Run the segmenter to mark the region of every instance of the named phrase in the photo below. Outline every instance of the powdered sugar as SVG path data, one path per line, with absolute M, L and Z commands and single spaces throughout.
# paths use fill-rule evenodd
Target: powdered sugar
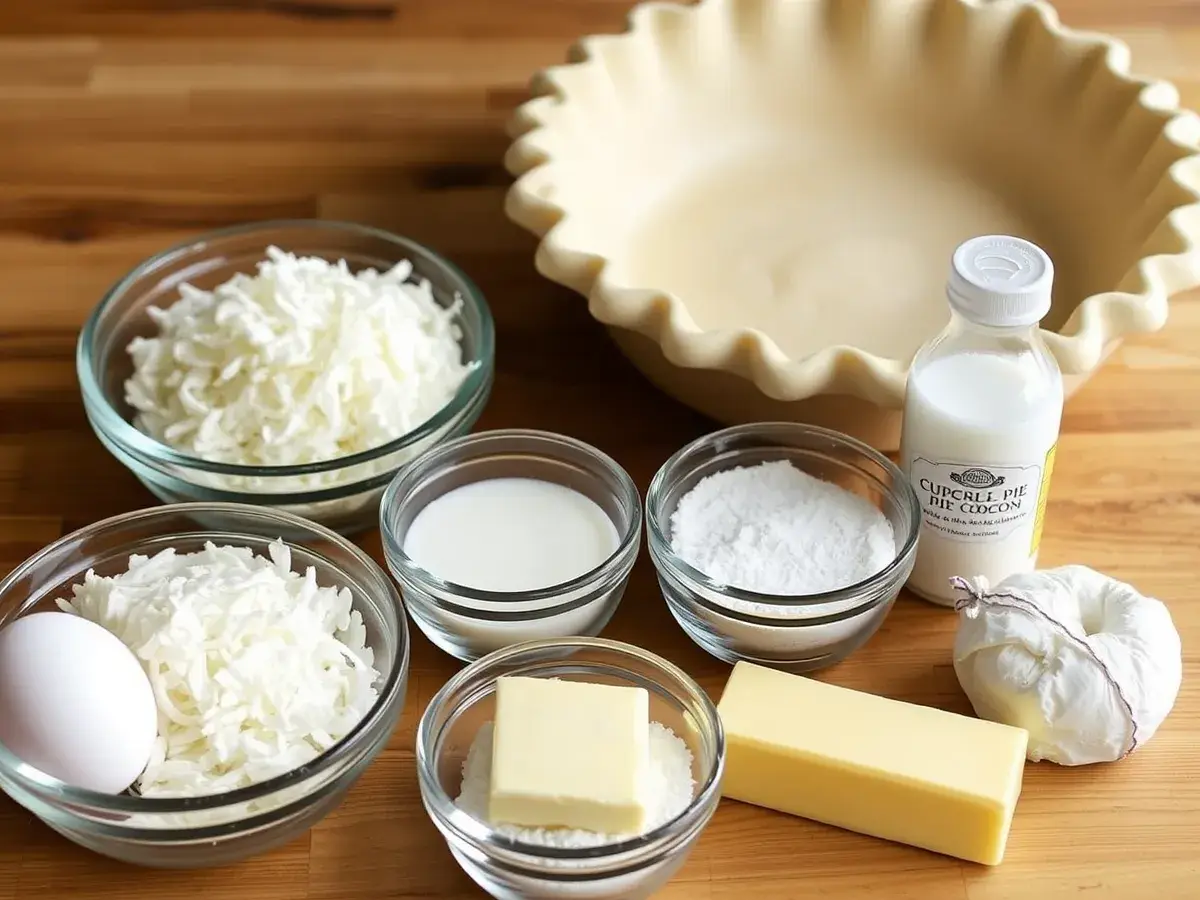
M 686 743 L 669 728 L 657 722 L 651 722 L 649 736 L 651 796 L 647 832 L 672 820 L 686 809 L 693 797 L 692 754 Z M 474 740 L 463 765 L 463 779 L 459 795 L 455 802 L 458 807 L 478 819 L 487 821 L 488 797 L 490 786 L 493 726 L 490 722 L 481 727 Z M 583 848 L 618 842 L 634 835 L 612 835 L 572 829 L 523 828 L 510 825 L 493 823 L 493 827 L 501 834 L 526 843 L 567 848 Z
M 671 549 L 677 556 L 712 579 L 726 585 L 765 594 L 803 596 L 844 588 L 873 576 L 892 562 L 896 555 L 895 535 L 887 518 L 865 498 L 796 469 L 787 459 L 725 470 L 705 477 L 682 497 L 671 517 Z

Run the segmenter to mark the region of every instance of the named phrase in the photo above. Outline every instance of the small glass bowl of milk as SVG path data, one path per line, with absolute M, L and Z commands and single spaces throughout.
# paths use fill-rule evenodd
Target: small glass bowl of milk
M 641 498 L 629 474 L 605 453 L 581 441 L 549 432 L 514 429 L 483 432 L 448 441 L 401 471 L 385 491 L 379 512 L 386 564 L 398 583 L 411 619 L 434 644 L 460 660 L 471 661 L 500 648 L 527 640 L 598 635 L 616 610 L 639 551 L 642 521 Z

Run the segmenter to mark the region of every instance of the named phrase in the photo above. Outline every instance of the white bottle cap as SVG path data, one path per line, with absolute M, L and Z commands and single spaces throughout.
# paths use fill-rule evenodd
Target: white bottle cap
M 997 327 L 1016 327 L 1036 324 L 1050 311 L 1054 271 L 1051 259 L 1040 247 L 1024 239 L 1000 235 L 989 235 L 970 239 L 959 246 L 954 253 L 946 293 L 952 308 L 975 323 Z

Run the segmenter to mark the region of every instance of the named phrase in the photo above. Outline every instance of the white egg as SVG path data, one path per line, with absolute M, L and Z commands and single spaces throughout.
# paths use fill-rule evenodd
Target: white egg
M 105 793 L 120 793 L 135 781 L 149 761 L 157 735 L 157 707 L 150 682 L 136 657 L 117 637 L 95 623 L 70 613 L 50 612 L 22 616 L 0 630 L 0 743 L 22 761 L 71 785 Z

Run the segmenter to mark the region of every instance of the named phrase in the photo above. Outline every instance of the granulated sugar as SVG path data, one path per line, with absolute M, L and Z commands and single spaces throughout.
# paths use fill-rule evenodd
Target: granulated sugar
M 897 552 L 894 532 L 886 516 L 866 499 L 832 483 L 811 476 L 784 460 L 725 470 L 705 477 L 681 498 L 671 518 L 671 548 L 677 556 L 712 579 L 729 586 L 760 593 L 789 596 L 809 595 L 845 588 L 873 576 L 891 563 Z
M 669 728 L 653 721 L 649 729 L 650 774 L 647 832 L 673 819 L 686 809 L 693 797 L 692 754 L 686 743 Z M 493 725 L 489 722 L 481 727 L 474 740 L 463 765 L 463 780 L 456 806 L 478 819 L 486 822 L 491 771 Z M 565 848 L 583 848 L 618 842 L 636 836 L 628 834 L 605 834 L 574 829 L 528 828 L 493 823 L 493 827 L 501 834 L 526 843 Z

